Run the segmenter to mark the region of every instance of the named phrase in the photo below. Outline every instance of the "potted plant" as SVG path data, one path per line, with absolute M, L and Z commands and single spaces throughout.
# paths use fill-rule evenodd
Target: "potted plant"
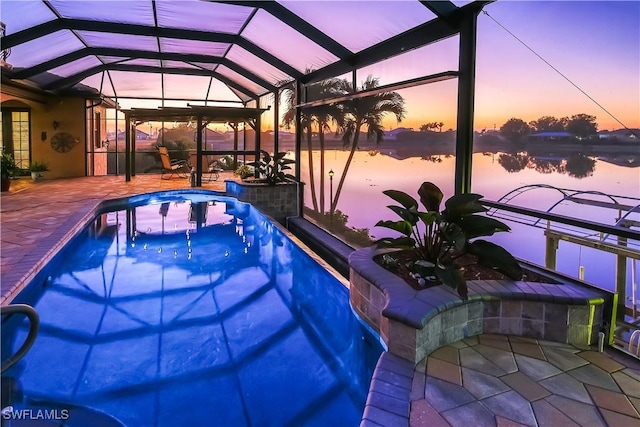
M 255 181 L 261 183 L 266 183 L 269 185 L 275 185 L 280 182 L 285 182 L 288 180 L 295 180 L 294 176 L 284 171 L 292 169 L 289 165 L 295 163 L 294 160 L 285 158 L 287 152 L 280 152 L 272 155 L 261 149 L 261 157 L 258 161 L 247 163 L 247 165 L 255 168 L 256 177 Z
M 44 172 L 49 171 L 49 167 L 47 163 L 43 162 L 36 161 L 32 161 L 29 165 L 28 171 L 29 169 L 33 181 L 36 182 L 40 180 L 44 177 Z
M 2 157 L 0 173 L 1 177 L 1 191 L 8 191 L 10 187 L 10 179 L 13 175 L 16 169 L 17 169 L 17 165 L 13 156 L 13 155 L 2 150 Z
M 378 221 L 377 226 L 385 227 L 400 233 L 402 237 L 378 239 L 375 243 L 378 248 L 393 248 L 399 251 L 383 254 L 380 258 L 380 264 L 390 270 L 401 272 L 417 280 L 418 285 L 425 287 L 442 283 L 454 288 L 463 299 L 467 299 L 467 287 L 460 261 L 463 257 L 471 258 L 475 262 L 492 270 L 496 270 L 513 279 L 520 280 L 523 273 L 519 263 L 510 253 L 500 246 L 488 241 L 476 238 L 483 236 L 490 236 L 497 232 L 511 231 L 507 225 L 497 220 L 479 214 L 488 210 L 478 202 L 483 196 L 476 194 L 462 194 L 454 195 L 445 202 L 444 210 L 440 210 L 443 197 L 442 191 L 432 182 L 424 182 L 419 189 L 420 202 L 426 210 L 420 210 L 418 203 L 413 197 L 401 191 L 389 190 L 382 192 L 401 205 L 387 206 L 402 219 L 395 221 Z

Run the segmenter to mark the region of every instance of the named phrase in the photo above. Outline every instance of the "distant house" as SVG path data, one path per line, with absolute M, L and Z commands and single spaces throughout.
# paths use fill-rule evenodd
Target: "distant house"
M 553 141 L 568 142 L 574 140 L 575 136 L 568 132 L 562 131 L 549 131 L 547 132 L 542 132 L 536 133 L 529 135 L 529 141 L 541 142 L 544 141 Z
M 135 139 L 138 140 L 146 140 L 150 139 L 150 135 L 142 130 L 136 129 L 136 135 Z M 118 132 L 117 137 L 120 141 L 125 139 L 125 132 Z
M 598 138 L 601 140 L 607 140 L 619 142 L 636 142 L 640 143 L 640 129 L 618 129 L 620 130 L 608 131 L 602 131 L 598 132 Z

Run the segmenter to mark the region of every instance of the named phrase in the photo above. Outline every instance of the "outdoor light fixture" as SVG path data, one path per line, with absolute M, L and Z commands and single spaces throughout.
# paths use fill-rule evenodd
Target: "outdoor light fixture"
M 61 124 L 57 121 L 55 119 L 52 123 L 52 126 L 54 130 L 58 130 L 57 129 L 60 125 Z
M 43 142 L 46 141 L 47 137 L 47 133 L 46 131 L 42 131 L 41 134 L 41 139 Z

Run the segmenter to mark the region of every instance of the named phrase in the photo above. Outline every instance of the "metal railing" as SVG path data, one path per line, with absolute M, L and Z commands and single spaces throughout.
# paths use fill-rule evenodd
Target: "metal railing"
M 10 357 L 1 363 L 1 372 L 3 373 L 22 359 L 27 353 L 35 341 L 38 333 L 39 325 L 39 317 L 34 308 L 26 304 L 15 304 L 11 305 L 0 307 L 0 314 L 4 322 L 6 316 L 10 317 L 15 314 L 23 314 L 29 319 L 30 325 L 28 334 L 22 346 Z
M 545 266 L 550 269 L 555 270 L 558 245 L 559 241 L 564 241 L 578 245 L 614 254 L 616 258 L 615 288 L 612 292 L 618 293 L 617 306 L 612 308 L 616 314 L 611 330 L 620 344 L 624 347 L 627 340 L 630 347 L 633 339 L 637 340 L 640 347 L 640 334 L 636 334 L 631 338 L 631 331 L 636 328 L 640 322 L 637 308 L 635 262 L 640 259 L 640 233 L 637 221 L 623 220 L 618 220 L 614 226 L 534 209 L 497 202 L 482 200 L 482 204 L 489 208 L 487 215 L 537 228 L 542 229 L 545 237 Z M 631 283 L 632 287 L 631 306 L 627 306 L 626 302 L 627 288 L 626 280 L 628 259 L 633 260 Z M 575 231 L 578 229 L 587 230 L 586 234 L 580 235 Z M 524 218 L 534 218 L 533 223 Z M 551 228 L 552 222 L 557 227 Z M 634 208 L 629 212 L 637 210 Z M 580 271 L 584 271 L 581 266 Z

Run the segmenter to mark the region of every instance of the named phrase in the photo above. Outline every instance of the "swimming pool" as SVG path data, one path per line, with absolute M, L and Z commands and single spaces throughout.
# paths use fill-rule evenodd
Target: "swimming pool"
M 371 375 L 382 348 L 377 338 L 352 315 L 345 286 L 249 204 L 208 193 L 171 193 L 134 197 L 129 203 L 99 214 L 14 301 L 34 305 L 40 316 L 40 333 L 29 354 L 3 376 L 13 378 L 26 403 L 42 401 L 87 407 L 110 415 L 130 426 L 296 426 L 307 425 L 358 426 Z M 27 333 L 27 321 L 10 318 L 2 327 L 2 354 L 7 355 L 20 346 Z

